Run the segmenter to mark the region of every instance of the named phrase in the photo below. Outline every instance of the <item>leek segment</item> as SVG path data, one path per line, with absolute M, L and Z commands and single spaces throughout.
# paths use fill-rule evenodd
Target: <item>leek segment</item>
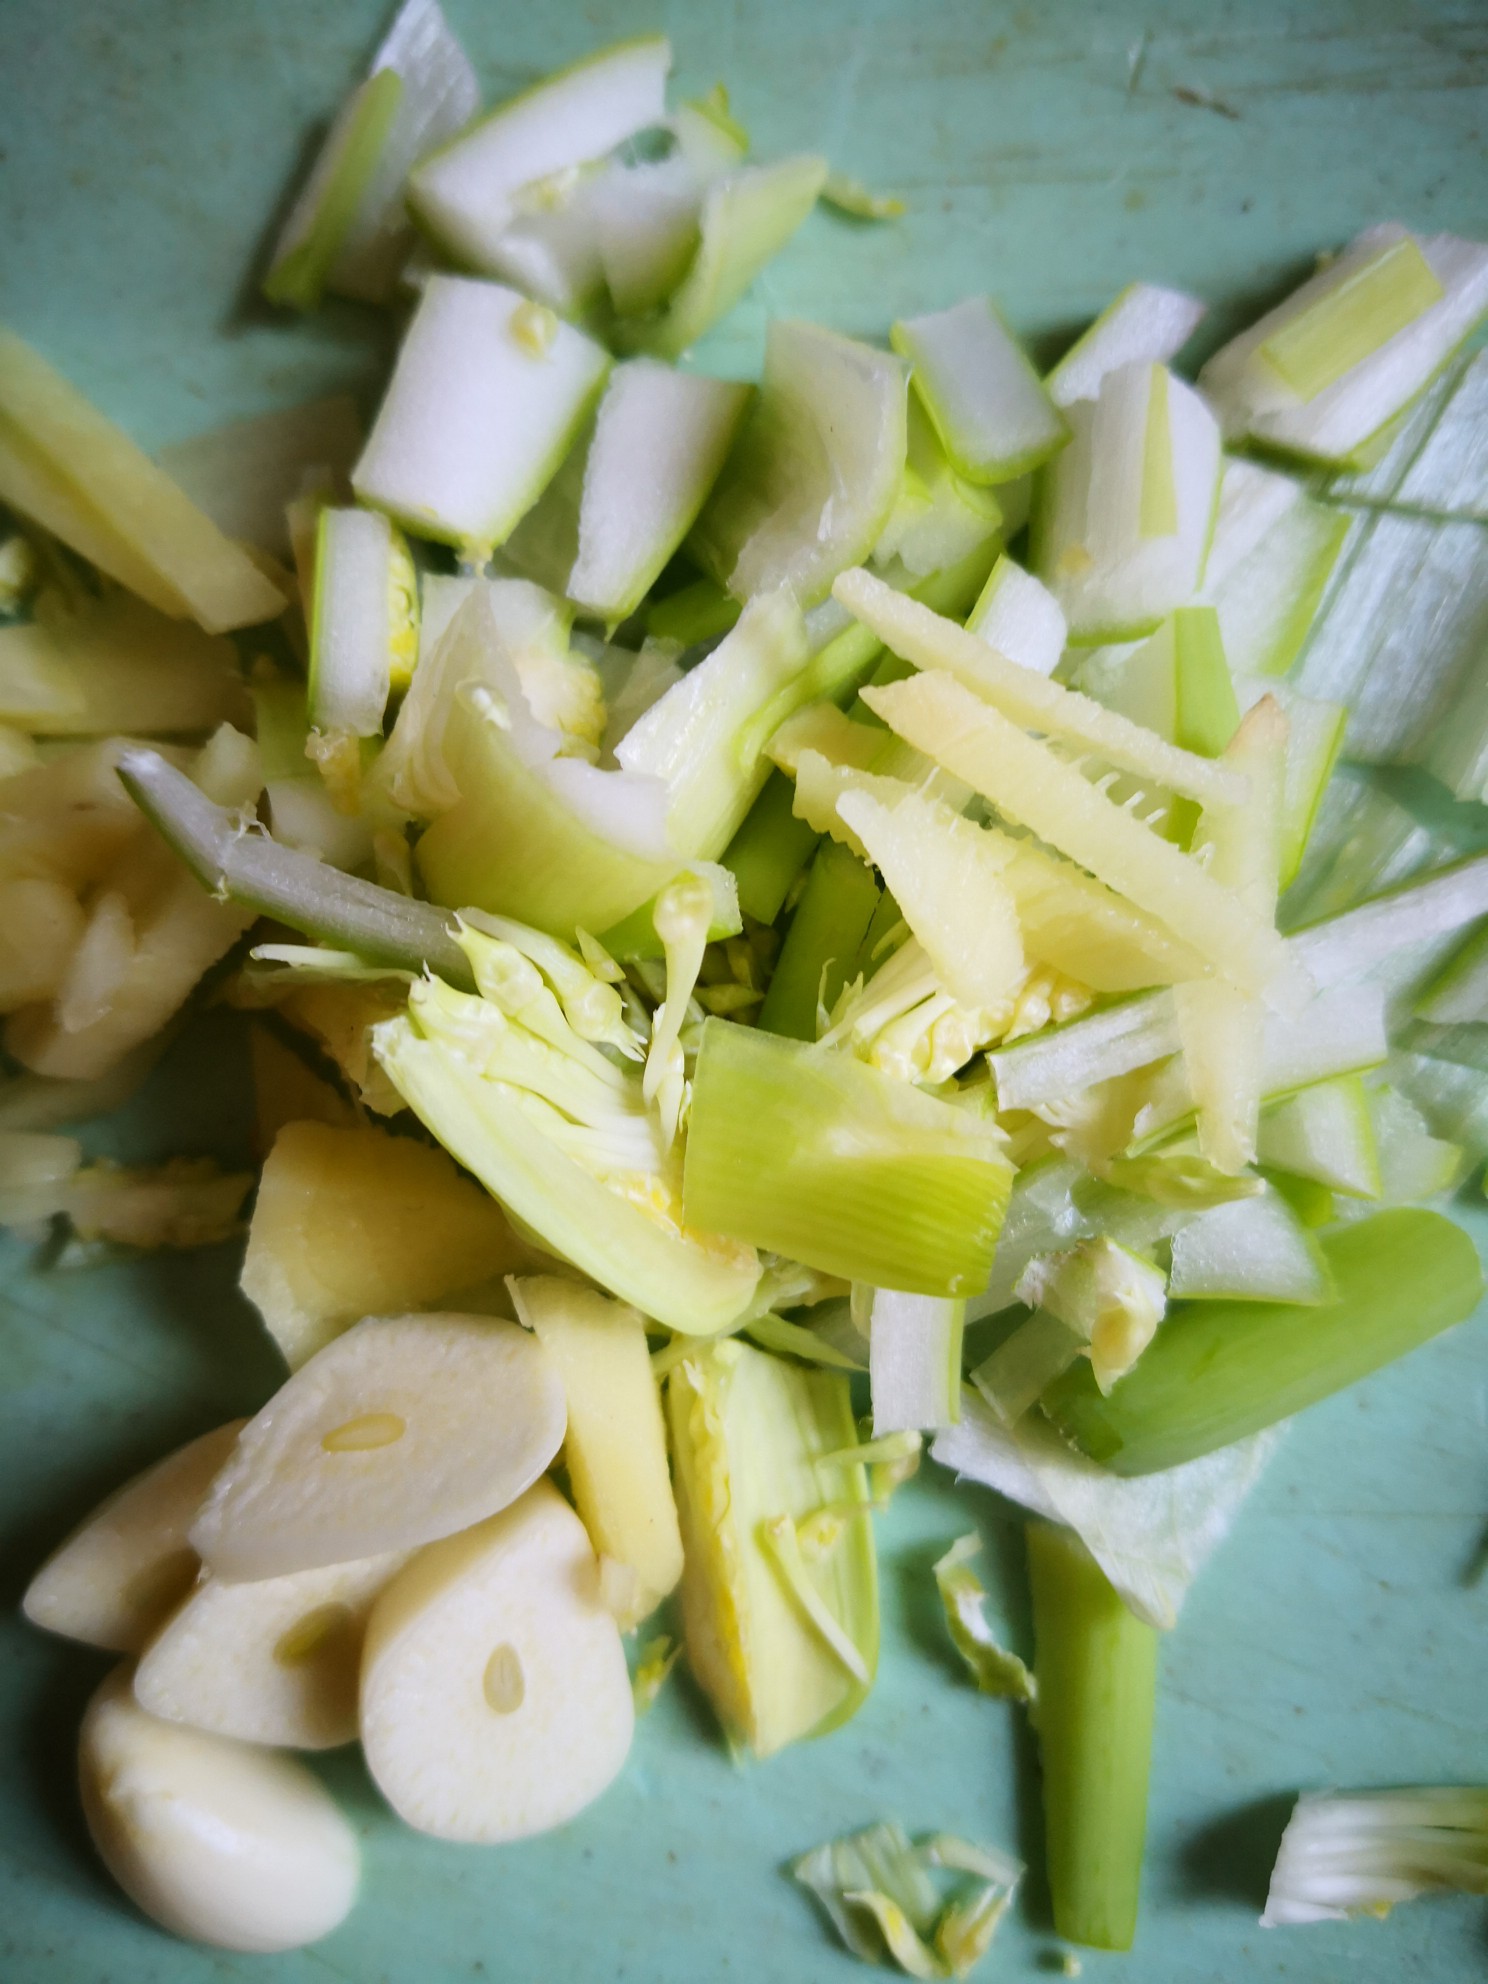
M 913 366 L 913 384 L 956 471 L 975 484 L 995 484 L 1012 480 L 1039 466 L 1068 441 L 1068 427 L 990 298 L 975 296 L 942 312 L 894 323 L 890 333 L 892 346 Z
M 825 596 L 837 574 L 867 557 L 887 522 L 899 488 L 907 447 L 905 370 L 900 360 L 828 330 L 777 320 L 769 328 L 761 393 L 689 541 L 694 557 L 738 598 L 787 586 L 806 607 Z
M 1002 532 L 1005 518 L 995 492 L 968 481 L 953 467 L 917 396 L 911 391 L 907 405 L 907 441 L 904 473 L 894 508 L 872 551 L 874 564 L 883 568 L 898 560 L 906 571 L 919 578 L 957 563 Z
M 16 336 L 0 328 L 0 500 L 38 524 L 170 618 L 193 618 L 211 634 L 277 619 L 286 606 L 282 592 L 120 430 Z
M 407 333 L 378 416 L 351 479 L 362 502 L 385 511 L 413 533 L 452 544 L 477 563 L 484 562 L 534 504 L 561 462 L 605 380 L 608 355 L 571 325 L 533 315 L 537 307 L 502 285 L 443 275 L 429 278 Z
M 1065 650 L 1067 629 L 1064 614 L 1048 588 L 1005 554 L 998 557 L 984 588 L 966 619 L 966 630 L 979 636 L 988 646 L 1007 659 L 1044 676 L 1052 675 Z
M 1109 1950 L 1129 1950 L 1135 1937 L 1142 1852 L 1144 1846 L 1158 1660 L 1158 1632 L 1128 1610 L 1082 1543 L 1068 1533 L 1043 1524 L 1029 1524 L 1027 1535 L 1034 1618 L 1039 1740 L 1043 1771 L 1048 1870 L 1056 1932 L 1072 1942 Z
M 970 1115 L 830 1049 L 804 1046 L 712 1018 L 705 1025 L 695 1074 L 683 1189 L 687 1222 L 779 1252 L 829 1274 L 920 1294 L 959 1298 L 984 1286 L 1013 1175 L 996 1133 Z
M 1437 1213 L 1394 1209 L 1338 1230 L 1320 1242 L 1337 1296 L 1320 1306 L 1259 1302 L 1208 1302 L 1172 1312 L 1134 1371 L 1103 1400 L 1089 1374 L 1076 1369 L 1057 1381 L 1042 1402 L 1057 1426 L 1086 1452 L 1124 1477 L 1174 1467 L 1284 1419 L 1405 1354 L 1470 1314 L 1482 1294 L 1482 1275 L 1473 1245 L 1459 1227 Z
M 843 1373 L 809 1369 L 731 1341 L 699 1348 L 672 1371 L 666 1387 L 685 1559 L 681 1592 L 689 1662 L 732 1742 L 766 1758 L 797 1739 L 841 1725 L 862 1704 L 877 1660 L 879 1600 L 865 1470 L 836 1458 L 858 1444 L 848 1382 Z M 827 1507 L 839 1513 L 821 1548 L 807 1555 L 799 1541 L 801 1525 Z M 786 1525 L 796 1545 L 788 1577 L 766 1539 L 767 1526 Z M 820 1606 L 852 1651 L 847 1661 L 812 1616 Z
M 408 1016 L 383 1023 L 373 1037 L 378 1060 L 404 1100 L 449 1151 L 481 1180 L 523 1229 L 642 1313 L 688 1335 L 722 1330 L 744 1310 L 759 1277 L 759 1263 L 750 1249 L 696 1230 L 680 1213 L 672 1175 L 659 1156 L 640 1092 L 640 1077 L 572 1044 L 556 1047 L 489 1002 L 462 997 L 429 982 L 412 989 Z
M 802 1041 L 814 1041 L 819 1034 L 818 1014 L 831 1011 L 846 984 L 882 893 L 869 868 L 849 850 L 832 842 L 822 845 L 813 862 L 773 972 L 758 1022 L 763 1031 Z
M 933 1430 L 952 1425 L 959 1418 L 965 1301 L 874 1289 L 869 1320 L 870 1373 L 874 1438 L 898 1432 Z
M 533 574 L 568 595 L 578 607 L 614 626 L 635 610 L 692 525 L 720 471 L 750 398 L 749 387 L 688 374 L 639 358 L 614 368 L 586 441 L 578 446 L 512 540 L 508 553 L 522 565 L 529 545 L 541 548 L 542 566 Z
M 503 235 L 517 216 L 516 196 L 523 187 L 604 155 L 641 130 L 665 121 L 665 81 L 672 53 L 666 37 L 652 36 L 619 43 L 550 76 L 481 119 L 417 165 L 409 185 L 409 200 L 417 217 L 442 246 L 466 266 L 495 271 Z
M 1136 281 L 1123 290 L 1092 323 L 1048 375 L 1045 384 L 1054 406 L 1063 408 L 1077 401 L 1096 399 L 1106 374 L 1130 363 L 1167 364 L 1187 342 L 1207 313 L 1207 305 L 1183 293 Z
M 1414 236 L 1396 222 L 1371 228 L 1279 305 L 1211 357 L 1200 374 L 1200 384 L 1221 415 L 1227 440 L 1249 439 L 1280 451 L 1335 465 L 1349 465 L 1406 408 L 1488 310 L 1488 248 L 1446 234 Z
M 804 153 L 764 166 L 744 167 L 720 176 L 709 185 L 698 218 L 698 247 L 683 279 L 658 315 L 623 320 L 617 327 L 617 345 L 624 350 L 643 350 L 661 358 L 679 358 L 741 299 L 758 273 L 794 235 L 813 208 L 828 174 L 826 159 Z
M 311 749 L 329 785 L 336 783 L 336 767 L 348 757 L 353 770 L 351 796 L 354 800 L 361 740 L 380 740 L 385 712 L 393 686 L 407 687 L 418 653 L 417 576 L 401 534 L 379 513 L 326 506 L 318 521 L 314 601 L 311 615 L 307 713 L 316 735 Z
M 263 283 L 263 294 L 272 302 L 308 312 L 318 306 L 331 269 L 343 245 L 401 105 L 403 81 L 394 69 L 382 69 L 368 78 L 352 95 L 338 116 L 307 183 L 288 218 Z
M 1043 470 L 1033 522 L 1032 564 L 1067 614 L 1071 642 L 1079 645 L 1138 638 L 1153 630 L 1169 611 L 1192 600 L 1202 580 L 1219 475 L 1219 433 L 1213 416 L 1196 392 L 1159 365 L 1130 364 L 1106 375 L 1094 400 L 1077 402 L 1066 409 L 1072 440 Z

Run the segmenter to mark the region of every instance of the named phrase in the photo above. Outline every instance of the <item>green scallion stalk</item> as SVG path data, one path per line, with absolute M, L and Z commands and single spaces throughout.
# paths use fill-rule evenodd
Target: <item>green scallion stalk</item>
M 1042 1406 L 1059 1429 L 1085 1452 L 1123 1476 L 1153 1473 L 1217 1450 L 1296 1413 L 1402 1356 L 1469 1315 L 1483 1292 L 1483 1277 L 1472 1241 L 1450 1220 L 1432 1211 L 1389 1210 L 1327 1235 L 1320 1245 L 1337 1293 L 1320 1305 L 1259 1302 L 1208 1302 L 1174 1309 L 1134 1370 L 1103 1400 L 1087 1367 L 1071 1369 L 1043 1397 Z
M 1082 1543 L 1069 1531 L 1036 1521 L 1026 1527 L 1035 1635 L 1036 1716 L 1043 1767 L 1047 1862 L 1056 1932 L 1074 1943 L 1111 1950 L 1130 1949 L 1135 1934 L 1146 1817 L 1158 1659 L 1158 1632 L 1129 1611 Z
M 881 894 L 870 869 L 847 848 L 829 839 L 819 848 L 784 943 L 758 1022 L 767 1032 L 802 1041 L 816 1040 L 818 1004 L 830 1011 L 847 981 Z
M 683 1222 L 690 1229 L 749 1241 L 826 1273 L 917 1294 L 957 1297 L 981 1292 L 986 1282 L 1013 1175 L 995 1126 L 835 1050 L 790 1041 L 717 1018 L 705 1023 L 694 1079 L 683 1184 Z

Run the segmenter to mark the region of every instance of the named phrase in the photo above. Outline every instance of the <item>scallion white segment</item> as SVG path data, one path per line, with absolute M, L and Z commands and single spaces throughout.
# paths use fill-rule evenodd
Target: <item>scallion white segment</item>
M 927 412 L 956 471 L 978 484 L 1012 480 L 1040 464 L 1066 442 L 1069 430 L 1038 376 L 989 297 L 972 297 L 945 311 L 896 322 L 891 331 L 892 346 L 911 363 L 913 386 Z
M 361 501 L 387 512 L 415 533 L 452 543 L 478 560 L 488 557 L 537 499 L 560 463 L 608 370 L 609 358 L 597 344 L 502 285 L 437 275 L 426 284 L 369 440 L 352 478 Z
M 960 1367 L 965 1301 L 879 1289 L 873 1291 L 869 1325 L 870 1369 L 874 1437 L 900 1431 L 924 1430 L 954 1425 L 960 1414 Z
M 1313 500 L 1299 481 L 1232 456 L 1223 465 L 1215 523 L 1200 598 L 1218 612 L 1226 657 L 1236 675 L 1283 675 L 1290 668 L 1306 638 L 1352 524 L 1349 517 Z
M 817 603 L 838 573 L 866 559 L 886 523 L 897 495 L 906 453 L 906 372 L 901 360 L 829 330 L 797 322 L 776 321 L 769 328 L 761 394 L 689 542 L 696 557 L 739 599 L 787 585 L 803 606 Z
M 410 673 L 417 634 L 409 612 L 415 579 L 399 534 L 384 515 L 367 510 L 326 508 L 319 525 L 308 693 L 309 718 L 319 731 L 365 738 L 380 736 L 397 654 L 405 682 Z
M 1282 1196 L 1270 1189 L 1262 1195 L 1215 1206 L 1183 1225 L 1173 1236 L 1169 1294 L 1172 1299 L 1232 1299 L 1321 1304 L 1331 1293 L 1330 1279 L 1320 1249 Z
M 1365 231 L 1340 255 L 1210 359 L 1200 374 L 1200 386 L 1221 415 L 1226 440 L 1248 438 L 1313 459 L 1342 464 L 1409 403 L 1488 310 L 1488 247 L 1447 234 L 1417 236 L 1393 221 Z
M 708 188 L 698 220 L 698 246 L 684 278 L 658 315 L 625 318 L 616 329 L 619 348 L 647 350 L 661 357 L 677 358 L 738 303 L 758 273 L 797 231 L 815 204 L 828 172 L 826 159 L 814 154 L 799 154 L 765 166 L 746 166 L 718 177 Z
M 1137 281 L 1127 286 L 1088 328 L 1047 376 L 1045 389 L 1057 408 L 1097 397 L 1106 374 L 1134 361 L 1161 365 L 1174 358 L 1207 314 L 1207 305 L 1185 293 Z
M 1272 1875 L 1262 1927 L 1341 1921 L 1356 1915 L 1384 1916 L 1394 1905 L 1429 1893 L 1455 1890 L 1475 1894 L 1488 1893 L 1488 1787 L 1420 1787 L 1316 1794 L 1299 1798 L 1286 1827 Z
M 562 70 L 489 114 L 414 169 L 408 197 L 421 220 L 438 241 L 471 267 L 494 270 L 502 236 L 517 216 L 516 194 L 525 186 L 606 154 L 638 131 L 665 120 L 665 82 L 672 56 L 666 37 L 652 36 L 621 43 Z
M 1075 403 L 1067 411 L 1072 440 L 1045 468 L 1033 518 L 1033 566 L 1067 613 L 1070 641 L 1084 646 L 1149 633 L 1168 612 L 1194 598 L 1201 582 L 1212 523 L 1220 460 L 1219 427 L 1199 395 L 1162 366 L 1138 363 L 1118 368 L 1103 379 L 1097 399 Z
M 750 397 L 749 387 L 681 372 L 645 357 L 619 364 L 610 376 L 582 464 L 582 483 L 577 506 L 575 555 L 563 590 L 577 605 L 613 624 L 633 613 L 695 520 L 720 471 Z M 566 467 L 553 487 L 553 500 L 567 477 Z
M 1062 608 L 1048 588 L 1005 553 L 1000 555 L 966 621 L 966 628 L 1008 659 L 1045 676 L 1052 675 L 1064 651 L 1068 626 Z

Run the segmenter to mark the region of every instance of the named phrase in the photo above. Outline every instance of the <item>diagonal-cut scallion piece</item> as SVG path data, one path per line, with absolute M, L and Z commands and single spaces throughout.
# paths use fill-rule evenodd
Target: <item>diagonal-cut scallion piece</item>
M 927 1295 L 959 1298 L 985 1285 L 1012 1175 L 997 1132 L 971 1115 L 829 1048 L 805 1046 L 712 1018 L 705 1025 L 694 1078 L 682 1196 L 687 1221 L 707 1231 L 731 1234 L 844 1278 Z
M 306 311 L 317 308 L 332 267 L 348 235 L 367 186 L 376 173 L 379 159 L 398 115 L 403 94 L 402 79 L 395 69 L 383 68 L 366 79 L 353 93 L 337 116 L 310 177 L 287 219 L 262 286 L 269 301 Z
M 797 231 L 815 205 L 827 176 L 827 160 L 814 154 L 801 154 L 761 166 L 745 166 L 716 178 L 707 189 L 698 219 L 699 245 L 686 274 L 660 314 L 621 321 L 615 333 L 618 349 L 645 350 L 664 358 L 678 358 L 738 303 L 759 273 Z
M 956 1423 L 960 1408 L 962 1339 L 965 1301 L 909 1293 L 880 1287 L 872 1291 L 868 1324 L 874 1437 L 896 1433 L 934 1430 Z
M 409 202 L 422 224 L 463 266 L 493 268 L 490 257 L 517 214 L 516 195 L 526 186 L 606 154 L 635 133 L 665 121 L 665 80 L 671 63 L 671 44 L 661 35 L 620 42 L 559 71 L 487 114 L 419 163 L 409 183 Z
M 353 951 L 364 960 L 414 971 L 430 968 L 453 985 L 473 989 L 474 975 L 452 931 L 448 913 L 335 870 L 313 856 L 283 847 L 204 795 L 189 779 L 154 751 L 132 746 L 119 758 L 119 777 L 147 817 L 209 892 L 228 897 L 322 941 Z
M 1366 1199 L 1379 1199 L 1383 1189 L 1378 1152 L 1367 1094 L 1361 1077 L 1355 1073 L 1308 1085 L 1267 1112 L 1260 1122 L 1258 1158 L 1264 1166 L 1318 1182 L 1332 1191 Z
M 1068 441 L 1068 427 L 990 297 L 973 297 L 944 311 L 896 322 L 890 332 L 892 347 L 911 363 L 914 390 L 928 412 L 953 467 L 974 484 L 1009 481 L 1037 467 Z
M 870 868 L 847 848 L 829 841 L 818 850 L 794 912 L 759 1015 L 759 1025 L 764 1031 L 803 1041 L 814 1041 L 818 1034 L 818 1013 L 832 1010 L 845 985 L 881 896 Z
M 900 485 L 907 445 L 906 370 L 900 360 L 832 331 L 798 322 L 776 320 L 769 328 L 761 392 L 688 543 L 693 556 L 738 598 L 788 586 L 803 606 L 812 606 L 828 592 L 837 573 L 867 557 L 887 522 Z
M 1009 660 L 1044 676 L 1052 675 L 1064 652 L 1067 629 L 1064 614 L 1047 587 L 1006 554 L 1001 554 L 965 622 L 967 631 L 976 634 L 991 648 Z
M 484 562 L 537 500 L 560 464 L 606 378 L 610 359 L 592 340 L 507 286 L 438 274 L 426 283 L 371 434 L 353 473 L 353 484 L 362 502 L 385 511 L 415 534 L 450 543 L 476 563 Z
M 1326 1303 L 1208 1302 L 1173 1311 L 1134 1371 L 1103 1400 L 1090 1374 L 1075 1368 L 1057 1381 L 1042 1403 L 1058 1428 L 1090 1455 L 1125 1476 L 1178 1466 L 1288 1417 L 1393 1361 L 1469 1315 L 1482 1293 L 1483 1277 L 1472 1243 L 1459 1227 L 1438 1213 L 1393 1209 L 1326 1235 L 1320 1244 L 1338 1293 Z
M 1127 286 L 1093 322 L 1047 376 L 1045 383 L 1050 397 L 1058 407 L 1096 398 L 1106 374 L 1134 361 L 1164 365 L 1178 353 L 1207 314 L 1207 306 L 1190 295 L 1138 281 Z
M 1281 320 L 1256 348 L 1257 358 L 1267 364 L 1298 399 L 1307 402 L 1358 365 L 1443 298 L 1444 289 L 1414 239 L 1406 235 L 1377 250 L 1320 293 L 1308 307 Z

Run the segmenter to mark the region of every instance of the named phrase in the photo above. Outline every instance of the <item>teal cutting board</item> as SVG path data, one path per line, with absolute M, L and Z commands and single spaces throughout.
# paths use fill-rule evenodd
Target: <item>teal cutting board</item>
M 1059 1973 L 1043 1885 L 1033 1745 L 1016 1711 L 976 1696 L 950 1659 L 930 1594 L 931 1559 L 975 1522 L 1007 1633 L 1028 1650 L 1019 1523 L 1006 1504 L 932 1473 L 899 1496 L 881 1530 L 886 1644 L 879 1686 L 855 1723 L 760 1768 L 731 1764 L 691 1686 L 677 1678 L 643 1723 L 625 1776 L 595 1809 L 555 1836 L 503 1851 L 446 1847 L 404 1831 L 380 1806 L 351 1753 L 324 1766 L 365 1838 L 365 1897 L 347 1924 L 318 1949 L 280 1959 L 231 1958 L 174 1944 L 131 1912 L 91 1859 L 72 1786 L 75 1722 L 105 1662 L 21 1627 L 13 1603 L 43 1553 L 102 1491 L 173 1443 L 267 1397 L 279 1373 L 235 1282 L 234 1249 L 47 1276 L 20 1245 L 3 1244 L 0 1321 L 0 1976 L 9 1984 L 175 1984 L 228 1976 L 386 1984 L 848 1980 L 856 1970 L 779 1866 L 806 1846 L 884 1816 L 1018 1850 L 1035 1868 L 984 1972 L 1007 1980 Z M 1477 4 L 1396 0 L 995 4 L 594 0 L 578 5 L 451 0 L 449 11 L 494 97 L 607 39 L 660 25 L 673 34 L 684 89 L 726 78 L 761 153 L 809 147 L 910 202 L 904 221 L 881 229 L 816 217 L 702 356 L 725 371 L 754 367 L 767 314 L 799 314 L 880 336 L 893 316 L 991 288 L 1019 327 L 1050 350 L 1135 275 L 1186 286 L 1212 299 L 1218 332 L 1303 271 L 1312 255 L 1376 219 L 1488 233 L 1488 14 Z M 1130 1958 L 1085 1957 L 1086 1975 L 1122 1984 L 1241 1984 L 1241 1979 L 1453 1984 L 1488 1971 L 1488 1923 L 1481 1902 L 1421 1902 L 1380 1926 L 1260 1932 L 1255 1922 L 1289 1797 L 1300 1786 L 1488 1778 L 1488 1589 L 1470 1576 L 1488 1508 L 1488 1326 L 1480 1319 L 1300 1421 L 1165 1646 L 1142 1923 Z M 312 127 L 332 109 L 380 28 L 380 0 L 0 0 L 0 314 L 149 445 L 379 375 L 388 335 L 375 317 L 343 307 L 304 327 L 277 320 L 253 300 L 254 259 Z M 248 1103 L 234 1027 L 219 1016 L 182 1043 L 123 1121 L 89 1136 L 92 1148 L 135 1157 L 243 1149 Z

